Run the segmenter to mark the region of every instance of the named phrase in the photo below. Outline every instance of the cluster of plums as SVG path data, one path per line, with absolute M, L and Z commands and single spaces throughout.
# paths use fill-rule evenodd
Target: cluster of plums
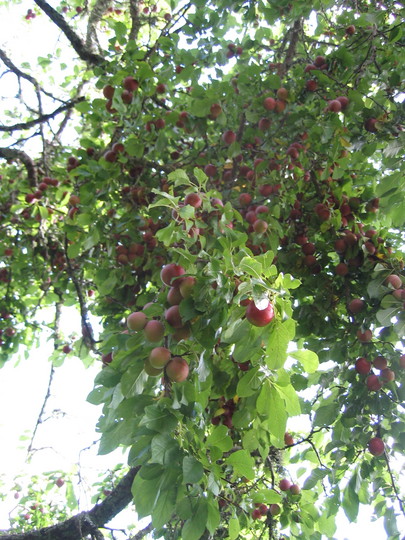
M 189 296 L 195 284 L 195 278 L 191 276 L 185 276 L 185 269 L 173 262 L 161 268 L 161 280 L 168 288 L 167 301 L 171 306 L 164 312 L 164 318 L 167 323 L 174 331 L 172 335 L 175 341 L 186 339 L 192 334 L 188 325 L 183 323 L 179 307 L 181 300 Z M 144 368 L 147 374 L 151 376 L 157 376 L 164 372 L 169 379 L 175 382 L 183 382 L 189 375 L 189 365 L 184 358 L 172 355 L 167 347 L 159 346 L 152 349 L 148 357 L 145 361 Z M 150 342 L 157 343 L 161 341 L 165 335 L 165 326 L 160 320 L 150 319 L 144 311 L 138 311 L 130 314 L 127 319 L 127 326 L 130 331 L 143 332 L 145 339 Z M 148 303 L 144 308 L 144 310 L 148 308 Z
M 254 508 L 252 512 L 252 519 L 259 519 L 268 515 L 276 516 L 281 513 L 281 508 L 279 504 L 275 503 L 271 504 L 268 506 L 262 503 L 257 503 Z M 301 490 L 298 484 L 294 484 L 289 480 L 284 478 L 279 481 L 279 486 L 280 491 L 291 494 L 293 496 L 298 496 Z
M 355 368 L 356 372 L 362 375 L 367 375 L 365 383 L 369 391 L 377 391 L 381 389 L 384 383 L 389 383 L 395 380 L 395 372 L 388 368 L 387 359 L 383 356 L 378 356 L 371 362 L 365 357 L 358 358 L 355 363 Z M 378 377 L 374 372 L 370 373 L 373 368 L 380 371 L 380 375 Z

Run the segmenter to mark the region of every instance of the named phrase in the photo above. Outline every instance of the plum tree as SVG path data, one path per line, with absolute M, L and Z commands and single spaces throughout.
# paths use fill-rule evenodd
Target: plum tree
M 28 45 L 21 66 L 11 44 L 1 51 L 3 93 L 1 114 L 0 183 L 0 366 L 38 343 L 43 330 L 53 341 L 52 361 L 55 367 L 77 355 L 86 366 L 92 363 L 100 368 L 87 401 L 103 408 L 98 425 L 100 454 L 123 448 L 128 469 L 93 497 L 100 505 L 81 514 L 74 503 L 73 488 L 65 471 L 53 476 L 50 487 L 63 475 L 64 508 L 79 511 L 70 521 L 55 508 L 42 513 L 18 501 L 12 533 L 48 535 L 46 527 L 60 521 L 50 538 L 98 538 L 111 515 L 133 501 L 139 518 L 150 518 L 150 526 L 126 535 L 182 540 L 212 538 L 305 538 L 336 537 L 336 514 L 341 507 L 351 521 L 357 518 L 360 503 L 370 505 L 374 518 L 383 517 L 387 538 L 398 540 L 405 513 L 397 464 L 403 451 L 404 354 L 405 317 L 403 241 L 404 209 L 404 113 L 400 105 L 405 62 L 402 2 L 303 2 L 249 2 L 218 0 L 158 3 L 137 0 L 76 2 L 34 0 L 35 10 L 23 13 L 17 0 L 9 0 L 7 13 L 22 20 L 29 45 L 34 27 L 62 42 L 59 50 L 33 55 Z M 80 314 L 79 332 L 65 337 L 60 322 L 63 303 Z M 56 314 L 53 330 L 44 322 L 52 308 Z

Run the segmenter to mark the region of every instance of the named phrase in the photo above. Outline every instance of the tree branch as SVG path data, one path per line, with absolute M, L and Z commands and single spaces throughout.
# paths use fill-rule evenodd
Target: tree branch
M 37 173 L 36 169 L 35 164 L 31 157 L 23 151 L 17 149 L 7 148 L 0 148 L 0 158 L 10 159 L 12 160 L 16 159 L 22 162 L 27 169 L 28 177 L 31 186 L 36 186 L 37 182 Z
M 66 236 L 65 238 L 65 254 L 68 274 L 73 283 L 76 290 L 77 295 L 79 303 L 81 319 L 83 339 L 85 343 L 91 350 L 95 351 L 95 342 L 94 335 L 92 327 L 88 319 L 88 311 L 87 307 L 81 288 L 81 284 L 77 278 L 68 255 L 68 241 Z
M 129 0 L 129 4 L 131 21 L 132 22 L 130 31 L 128 39 L 131 40 L 137 40 L 139 30 L 141 25 L 139 9 L 138 0 Z
M 149 525 L 148 525 L 133 536 L 128 539 L 129 540 L 141 540 L 149 533 L 153 530 L 153 526 L 151 522 Z
M 140 467 L 130 469 L 130 470 L 106 498 L 87 512 L 82 512 L 63 522 L 56 525 L 25 533 L 9 534 L 0 536 L 2 540 L 81 540 L 87 535 L 92 535 L 97 538 L 104 538 L 98 529 L 102 527 L 131 503 L 132 499 L 131 486 Z
M 52 119 L 62 112 L 72 108 L 77 104 L 85 100 L 84 95 L 79 97 L 75 98 L 63 105 L 59 107 L 51 113 L 41 115 L 36 119 L 21 123 L 19 123 L 9 126 L 0 126 L 0 132 L 8 132 L 10 133 L 17 130 L 24 130 Z
M 94 53 L 88 49 L 83 41 L 75 32 L 65 20 L 63 16 L 59 13 L 44 0 L 34 0 L 34 1 L 62 31 L 69 41 L 80 58 L 86 62 L 95 65 L 101 64 L 104 60 L 102 56 Z
M 299 38 L 299 34 L 302 28 L 302 22 L 300 18 L 294 22 L 293 28 L 289 31 L 291 32 L 291 37 L 289 45 L 283 62 L 279 68 L 278 74 L 281 77 L 285 76 L 292 64 Z
M 401 497 L 397 487 L 393 473 L 390 466 L 389 459 L 386 453 L 384 453 L 384 456 L 386 463 L 389 475 L 390 475 L 391 485 L 395 494 L 395 496 L 399 504 L 400 509 L 403 515 L 405 516 L 405 507 L 403 499 Z
M 94 6 L 91 11 L 88 21 L 87 30 L 86 43 L 86 47 L 90 50 L 94 50 L 94 43 L 97 42 L 98 43 L 96 31 L 96 27 L 101 20 L 104 14 L 111 5 L 113 0 L 97 0 Z

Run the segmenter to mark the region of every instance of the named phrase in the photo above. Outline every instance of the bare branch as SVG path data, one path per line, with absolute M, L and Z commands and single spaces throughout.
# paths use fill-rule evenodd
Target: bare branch
M 10 159 L 12 160 L 16 159 L 22 162 L 27 169 L 28 177 L 31 186 L 36 186 L 37 182 L 37 173 L 35 164 L 31 157 L 23 151 L 17 149 L 7 148 L 0 148 L 0 158 Z
M 34 0 L 35 2 L 61 30 L 67 38 L 80 58 L 86 62 L 95 65 L 101 64 L 104 60 L 102 56 L 94 53 L 88 49 L 83 41 L 70 26 L 66 21 L 63 16 L 59 13 L 44 0 Z
M 76 104 L 81 102 L 85 100 L 84 95 L 79 97 L 75 98 L 63 105 L 59 107 L 51 113 L 41 115 L 36 119 L 21 123 L 19 123 L 9 126 L 0 126 L 0 132 L 7 132 L 11 133 L 18 130 L 24 130 L 52 119 L 62 112 L 73 108 Z
M 0 58 L 3 62 L 9 69 L 12 72 L 19 78 L 22 78 L 28 81 L 34 86 L 37 91 L 40 91 L 46 95 L 54 100 L 59 102 L 66 103 L 66 102 L 54 96 L 41 87 L 37 80 L 29 74 L 22 71 L 16 66 L 2 49 L 0 49 Z

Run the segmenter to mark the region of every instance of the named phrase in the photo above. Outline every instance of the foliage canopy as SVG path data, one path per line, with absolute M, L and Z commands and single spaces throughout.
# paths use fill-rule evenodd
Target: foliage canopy
M 334 538 L 339 507 L 354 521 L 361 504 L 371 505 L 376 516 L 383 516 L 388 539 L 400 539 L 396 518 L 405 512 L 397 475 L 390 462 L 404 452 L 405 436 L 403 425 L 405 299 L 402 228 L 405 220 L 402 95 L 405 65 L 402 2 L 390 1 L 263 1 L 197 0 L 154 4 L 141 1 L 35 2 L 35 9 L 26 13 L 27 25 L 56 25 L 61 33 L 61 45 L 33 66 L 14 63 L 13 51 L 1 50 L 3 82 L 18 86 L 18 103 L 11 95 L 1 115 L 1 245 L 0 249 L 1 331 L 0 364 L 8 362 L 21 346 L 34 347 L 42 334 L 41 308 L 55 306 L 53 365 L 60 365 L 68 354 L 77 354 L 87 364 L 100 360 L 100 371 L 88 400 L 104 409 L 96 430 L 100 433 L 100 455 L 122 446 L 129 448 L 130 476 L 106 497 L 121 497 L 121 509 L 132 497 L 139 517 L 152 516 L 144 535 L 152 531 L 155 538 L 194 540 L 213 538 Z M 67 343 L 58 325 L 61 305 L 78 306 L 83 324 L 80 339 Z M 97 534 L 106 521 L 94 513 L 95 528 L 82 529 L 79 538 Z M 89 314 L 103 321 L 101 337 L 93 335 Z M 23 533 L 38 525 L 29 521 L 13 531 Z M 22 17 L 20 3 L 12 0 L 13 10 Z

